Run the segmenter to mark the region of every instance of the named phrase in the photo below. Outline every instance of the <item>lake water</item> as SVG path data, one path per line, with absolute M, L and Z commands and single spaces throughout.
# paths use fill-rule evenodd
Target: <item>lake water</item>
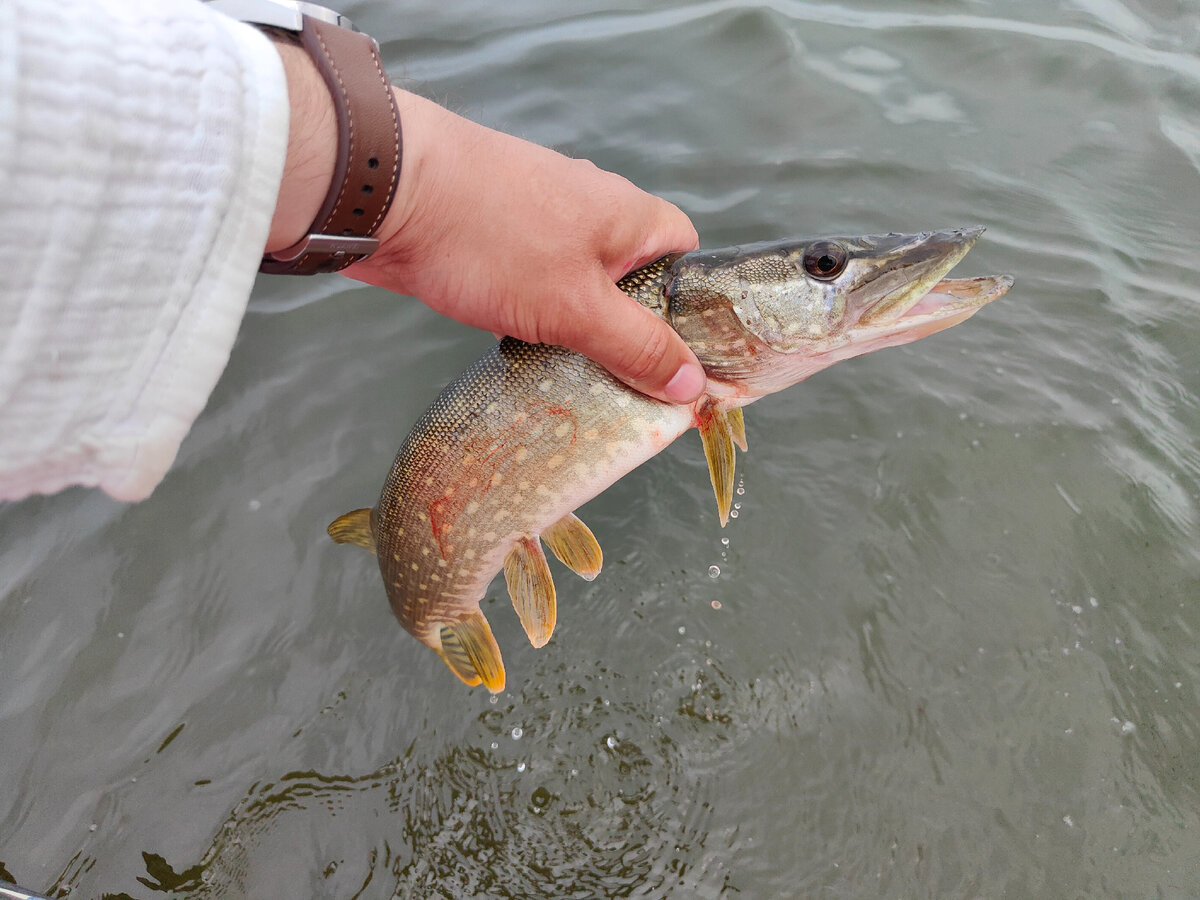
M 439 388 L 484 350 L 492 339 L 343 278 L 261 280 L 228 368 L 169 476 L 149 501 L 130 507 L 83 489 L 0 507 L 0 878 L 69 897 L 637 898 L 1198 897 L 1200 884 L 1200 5 L 1169 0 L 874 0 L 870 2 L 366 2 L 345 9 L 381 41 L 393 77 L 477 120 L 591 159 L 680 204 L 695 220 L 705 247 L 817 232 L 910 231 L 982 223 L 989 229 L 957 274 L 1012 273 L 1016 288 L 961 327 L 917 344 L 845 363 L 745 411 L 751 452 L 739 459 L 739 518 L 719 529 L 699 441 L 694 432 L 583 508 L 606 553 L 605 572 L 590 585 L 559 572 L 559 629 L 544 650 L 530 648 L 499 587 L 485 605 L 508 664 L 509 689 L 495 700 L 464 687 L 393 621 L 372 559 L 326 538 L 332 517 L 374 501 L 398 443 Z

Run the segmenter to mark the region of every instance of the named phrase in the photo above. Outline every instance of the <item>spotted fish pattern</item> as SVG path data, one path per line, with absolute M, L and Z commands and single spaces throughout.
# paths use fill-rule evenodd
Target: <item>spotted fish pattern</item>
M 572 512 L 693 427 L 700 429 L 723 524 L 733 497 L 734 446 L 747 447 L 741 407 L 760 395 L 753 378 L 713 380 L 708 395 L 686 407 L 665 404 L 634 391 L 586 357 L 562 348 L 505 338 L 440 393 L 400 447 L 376 507 L 349 512 L 328 526 L 333 540 L 374 550 L 395 617 L 415 638 L 434 650 L 463 682 L 500 692 L 506 677 L 500 651 L 479 605 L 495 575 L 502 569 L 513 605 L 530 641 L 539 648 L 551 638 L 557 617 L 556 592 L 543 545 L 584 579 L 599 574 L 603 556 L 594 535 Z M 762 247 L 769 247 L 771 279 L 784 287 L 803 279 L 804 252 L 819 244 L 801 241 L 734 249 L 717 254 L 669 256 L 626 277 L 618 285 L 634 300 L 671 321 L 673 309 L 682 321 L 679 331 L 702 332 L 689 340 L 711 374 L 729 370 L 728 360 L 704 360 L 712 345 L 721 354 L 721 336 L 735 332 L 741 369 L 751 372 L 800 351 L 772 346 L 743 324 L 734 309 L 748 309 L 754 302 L 733 262 L 755 263 L 747 272 L 762 271 Z M 946 252 L 942 268 L 948 269 L 961 253 Z M 966 289 L 948 293 L 951 307 Z M 760 304 L 754 312 L 762 319 L 767 306 Z

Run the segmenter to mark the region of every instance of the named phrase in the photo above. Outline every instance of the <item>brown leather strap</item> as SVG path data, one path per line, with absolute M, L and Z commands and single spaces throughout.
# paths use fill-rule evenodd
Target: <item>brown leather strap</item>
M 369 255 L 379 244 L 372 236 L 389 210 L 398 182 L 402 152 L 400 122 L 393 92 L 373 40 L 369 36 L 305 16 L 299 40 L 314 60 L 333 97 L 338 122 L 339 144 L 331 188 L 306 237 L 288 249 L 265 255 L 259 271 L 277 274 L 311 274 L 337 271 Z

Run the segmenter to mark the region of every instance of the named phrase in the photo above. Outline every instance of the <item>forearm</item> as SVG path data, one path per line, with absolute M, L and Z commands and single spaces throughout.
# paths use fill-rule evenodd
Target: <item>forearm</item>
M 249 294 L 285 151 L 286 96 L 280 65 L 261 36 L 195 3 L 181 0 L 20 0 L 8 21 L 13 55 L 0 70 L 0 183 L 0 268 L 6 273 L 0 295 L 0 499 L 55 491 L 69 484 L 98 485 L 121 500 L 145 497 L 163 476 L 228 359 Z

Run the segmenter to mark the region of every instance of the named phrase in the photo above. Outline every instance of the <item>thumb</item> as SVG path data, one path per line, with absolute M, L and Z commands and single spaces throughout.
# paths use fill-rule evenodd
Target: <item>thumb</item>
M 706 375 L 694 353 L 666 321 L 641 305 L 609 282 L 599 288 L 613 295 L 603 297 L 603 302 L 588 306 L 591 315 L 572 318 L 568 333 L 559 335 L 557 342 L 588 356 L 626 384 L 645 394 L 670 403 L 690 403 L 702 394 L 706 385 Z

